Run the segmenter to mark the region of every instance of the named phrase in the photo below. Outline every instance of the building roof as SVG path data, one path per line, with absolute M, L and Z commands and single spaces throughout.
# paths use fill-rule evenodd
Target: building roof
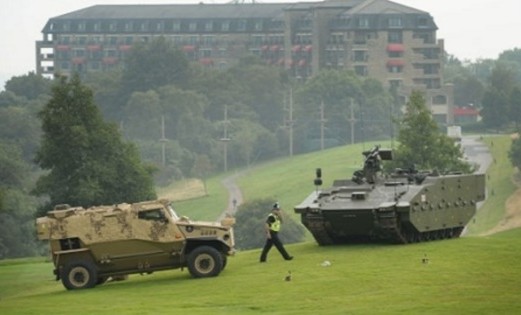
M 420 15 L 431 16 L 426 12 L 386 0 L 325 0 L 327 1 L 287 3 L 255 3 L 237 4 L 233 3 L 223 4 L 154 4 L 124 5 L 95 5 L 51 18 L 44 27 L 43 32 L 53 32 L 53 22 L 101 20 L 155 20 L 168 19 L 172 20 L 195 19 L 263 19 L 282 20 L 286 10 L 309 10 L 310 14 L 313 10 L 326 9 L 340 9 L 341 15 L 345 18 L 355 15 L 372 15 L 375 20 L 374 24 L 378 29 L 384 21 L 375 17 L 384 14 L 391 14 Z M 437 28 L 431 17 L 426 25 L 430 29 Z M 411 25 L 403 25 L 407 27 L 412 27 L 414 23 L 411 19 Z
M 287 3 L 267 4 L 253 3 L 255 4 L 183 4 L 161 5 L 96 5 L 55 17 L 52 19 L 153 19 L 159 19 L 170 18 L 174 19 L 187 18 L 212 18 L 216 19 L 221 18 L 271 18 L 280 14 L 282 10 L 292 5 Z

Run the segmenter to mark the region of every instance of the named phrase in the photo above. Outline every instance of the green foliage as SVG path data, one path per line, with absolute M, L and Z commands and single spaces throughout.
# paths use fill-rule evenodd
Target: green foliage
M 39 177 L 35 191 L 37 195 L 49 195 L 51 205 L 63 203 L 85 207 L 100 204 L 110 204 L 122 202 L 133 202 L 155 198 L 150 170 L 143 165 L 134 146 L 122 141 L 115 126 L 104 122 L 92 99 L 92 91 L 82 84 L 78 76 L 74 76 L 69 82 L 63 77 L 53 88 L 53 97 L 41 112 L 42 128 L 44 133 L 41 145 L 35 160 L 41 168 L 50 172 Z
M 406 106 L 406 111 L 399 127 L 399 146 L 395 153 L 393 166 L 398 166 L 404 168 L 431 169 L 436 169 L 440 171 L 458 171 L 470 172 L 470 166 L 466 163 L 462 161 L 462 152 L 459 145 L 455 144 L 453 139 L 440 132 L 430 112 L 426 106 L 422 93 L 418 91 L 414 91 L 411 95 L 409 101 Z
M 511 122 L 513 118 L 509 116 L 510 113 L 519 111 L 519 107 L 521 104 L 513 98 L 516 92 L 516 87 L 520 85 L 515 81 L 515 73 L 512 69 L 507 67 L 503 64 L 498 63 L 494 69 L 490 77 L 490 83 L 485 92 L 483 99 L 483 108 L 481 112 L 483 119 L 483 123 L 490 128 L 498 130 L 505 126 L 506 123 Z M 510 102 L 514 99 L 514 103 Z
M 18 147 L 21 151 L 21 156 L 27 163 L 31 163 L 35 152 L 39 144 L 40 130 L 39 120 L 24 107 L 14 106 L 10 106 L 4 108 L 0 107 L 0 141 L 4 141 L 12 144 Z
M 511 146 L 509 151 L 508 152 L 508 156 L 512 165 L 517 168 L 521 170 L 521 138 L 517 137 L 516 139 L 512 140 Z
M 265 242 L 265 223 L 267 218 L 270 213 L 275 200 L 268 198 L 264 199 L 258 199 L 242 204 L 236 214 L 236 224 L 234 230 L 237 248 L 242 250 L 262 247 Z M 305 233 L 304 228 L 291 219 L 291 217 L 283 214 L 282 228 L 279 234 L 282 241 L 288 244 L 302 241 Z
M 298 139 L 297 152 L 308 151 L 314 148 L 312 140 L 319 141 L 321 136 L 321 123 L 324 123 L 325 140 L 332 145 L 336 145 L 350 142 L 352 137 L 357 141 L 386 137 L 390 134 L 390 114 L 393 109 L 393 100 L 391 96 L 377 80 L 367 78 L 363 80 L 350 71 L 325 70 L 321 72 L 306 82 L 295 94 L 295 106 L 296 110 L 293 119 L 297 121 L 295 133 Z M 354 135 L 351 134 L 351 119 L 355 119 Z M 323 111 L 324 116 L 322 121 L 321 104 L 325 105 Z
M 163 37 L 153 38 L 149 43 L 140 43 L 133 46 L 125 60 L 125 66 L 122 78 L 122 86 L 127 95 L 139 91 L 146 91 L 168 85 L 176 85 L 183 86 L 188 82 L 189 76 L 189 68 L 188 61 L 183 52 L 173 46 L 172 42 L 167 40 Z
M 5 85 L 5 90 L 10 91 L 14 93 L 18 96 L 22 96 L 30 100 L 36 99 L 42 94 L 50 94 L 52 83 L 52 81 L 43 77 L 42 75 L 38 75 L 33 72 L 29 72 L 28 74 L 16 77 L 16 76 L 7 81 Z

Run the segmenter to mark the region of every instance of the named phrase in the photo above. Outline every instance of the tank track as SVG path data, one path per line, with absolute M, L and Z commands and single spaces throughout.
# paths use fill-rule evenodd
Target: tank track
M 388 217 L 384 220 L 380 220 L 379 233 L 373 237 L 376 239 L 385 240 L 398 244 L 405 244 L 439 240 L 459 237 L 463 231 L 463 227 L 456 227 L 430 231 L 424 232 L 419 232 L 415 229 L 411 227 L 405 228 L 399 224 L 399 218 L 394 216 L 395 217 Z M 319 245 L 322 246 L 337 244 L 334 238 L 329 234 L 327 230 L 329 222 L 325 220 L 321 215 L 308 213 L 301 216 L 302 222 L 311 233 Z
M 301 218 L 302 222 L 311 233 L 319 245 L 323 246 L 326 245 L 332 245 L 335 243 L 328 233 L 327 234 L 326 224 L 328 224 L 323 218 L 322 216 L 318 215 L 307 214 L 305 215 L 303 214 Z

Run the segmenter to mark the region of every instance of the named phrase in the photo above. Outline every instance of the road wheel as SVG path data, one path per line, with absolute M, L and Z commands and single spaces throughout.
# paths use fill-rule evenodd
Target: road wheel
M 69 290 L 82 289 L 91 288 L 95 286 L 98 281 L 97 273 L 95 265 L 90 261 L 73 261 L 65 264 L 62 269 L 60 277 L 65 288 Z
M 220 252 L 214 248 L 209 246 L 200 246 L 195 249 L 189 254 L 188 259 L 188 268 L 192 276 L 196 278 L 209 277 L 213 277 L 218 275 L 221 271 L 223 267 L 223 261 L 222 256 Z

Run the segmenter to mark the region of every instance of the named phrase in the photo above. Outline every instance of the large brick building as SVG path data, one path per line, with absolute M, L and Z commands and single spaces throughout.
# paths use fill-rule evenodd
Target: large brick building
M 181 4 L 161 5 L 97 5 L 51 18 L 43 28 L 43 40 L 36 42 L 37 72 L 43 75 L 81 73 L 106 70 L 124 65 L 125 55 L 136 42 L 147 41 L 154 37 L 163 36 L 172 41 L 184 52 L 189 59 L 209 67 L 225 68 L 247 54 L 257 55 L 267 63 L 284 68 L 293 76 L 304 80 L 324 68 L 351 69 L 359 75 L 377 78 L 387 87 L 396 86 L 404 102 L 412 89 L 420 89 L 426 92 L 428 102 L 436 119 L 440 122 L 452 122 L 452 87 L 443 83 L 441 68 L 444 51 L 443 41 L 436 38 L 437 27 L 429 13 L 385 0 L 326 0 L 318 2 L 282 3 Z

